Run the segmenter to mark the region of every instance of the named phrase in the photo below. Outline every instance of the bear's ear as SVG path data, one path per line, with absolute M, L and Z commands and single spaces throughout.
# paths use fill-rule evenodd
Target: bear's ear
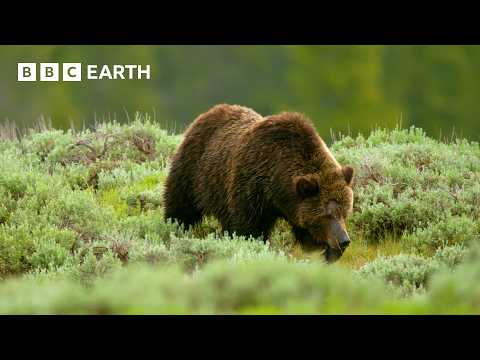
M 347 185 L 351 185 L 354 173 L 354 169 L 350 166 L 343 166 L 342 169 L 343 174 Z
M 305 198 L 317 195 L 319 192 L 319 186 L 317 181 L 312 177 L 307 175 L 308 176 L 300 176 L 295 178 L 294 182 L 297 193 L 301 198 Z

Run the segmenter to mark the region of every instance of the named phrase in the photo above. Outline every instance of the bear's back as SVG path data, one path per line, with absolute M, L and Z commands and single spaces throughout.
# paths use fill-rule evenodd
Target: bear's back
M 226 210 L 227 183 L 230 182 L 235 154 L 241 145 L 243 137 L 255 124 L 263 120 L 262 116 L 251 109 L 237 105 L 219 104 L 197 118 L 187 131 L 185 137 L 193 139 L 195 143 L 199 144 L 195 150 L 197 158 L 194 165 L 196 169 L 193 181 L 195 196 L 198 207 L 217 216 Z

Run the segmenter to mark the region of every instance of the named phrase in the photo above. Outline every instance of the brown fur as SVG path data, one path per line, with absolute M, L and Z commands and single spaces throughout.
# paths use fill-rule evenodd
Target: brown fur
M 264 118 L 252 110 L 241 106 L 221 104 L 214 107 L 197 118 L 186 131 L 183 142 L 174 156 L 165 189 L 165 217 L 176 219 L 187 226 L 200 222 L 203 215 L 213 215 L 218 218 L 224 230 L 242 235 L 267 238 L 276 220 L 282 217 L 291 224 L 298 240 L 303 243 L 310 242 L 335 248 L 335 240 L 329 232 L 329 218 L 336 218 L 344 229 L 345 219 L 352 209 L 353 196 L 350 184 L 354 169 L 339 165 L 317 133 L 309 120 L 299 113 L 283 113 Z

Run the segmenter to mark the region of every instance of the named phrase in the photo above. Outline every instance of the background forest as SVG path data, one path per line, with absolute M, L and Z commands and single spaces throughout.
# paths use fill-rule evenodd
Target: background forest
M 0 121 L 8 120 L 22 126 L 28 126 L 41 116 L 51 120 L 53 127 L 61 128 L 89 126 L 96 121 L 116 119 L 121 123 L 133 118 L 136 111 L 147 113 L 166 126 L 180 132 L 198 115 L 217 103 L 224 102 L 246 105 L 265 115 L 284 110 L 294 110 L 306 113 L 314 122 L 325 139 L 330 140 L 330 130 L 355 135 L 359 132 L 366 135 L 375 127 L 392 128 L 399 122 L 404 128 L 413 125 L 423 128 L 427 134 L 435 138 L 451 135 L 453 130 L 457 135 L 473 140 L 479 140 L 480 86 L 480 46 L 393 46 L 0 46 Z M 76 83 L 17 83 L 16 62 L 81 62 L 85 64 L 152 64 L 152 80 L 86 80 Z

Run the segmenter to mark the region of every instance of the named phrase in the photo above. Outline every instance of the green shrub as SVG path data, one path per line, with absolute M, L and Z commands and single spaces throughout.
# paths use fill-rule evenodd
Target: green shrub
M 76 238 L 75 233 L 67 229 L 59 229 L 48 224 L 47 226 L 33 229 L 30 236 L 32 240 L 34 250 L 32 252 L 26 259 L 31 267 L 38 269 L 55 269 L 67 262 L 72 253 Z
M 440 264 L 435 261 L 414 255 L 400 254 L 400 255 L 389 257 L 380 257 L 360 268 L 358 272 L 362 277 L 369 278 L 379 278 L 385 281 L 393 290 L 398 291 L 404 296 L 425 291 L 425 287 L 430 275 L 439 268 Z
M 33 278 L 20 281 L 14 280 L 3 281 L 0 285 L 0 314 L 73 314 L 89 312 L 95 313 L 95 309 L 89 308 L 89 294 L 77 283 L 67 280 L 41 281 L 37 278 Z
M 480 314 L 480 285 L 478 281 L 480 274 L 480 245 L 474 244 L 472 248 L 463 255 L 464 262 L 459 264 L 453 271 L 449 269 L 438 273 L 431 279 L 430 288 L 426 303 L 431 312 L 438 313 L 443 313 L 450 314 L 459 313 Z
M 464 245 L 460 245 L 456 244 L 458 245 L 448 246 L 444 247 L 437 250 L 432 258 L 433 260 L 438 262 L 444 265 L 448 268 L 453 268 L 462 263 L 469 253 L 469 249 Z
M 31 265 L 27 259 L 34 251 L 34 244 L 32 240 L 27 226 L 16 227 L 4 225 L 0 225 L 0 278 L 10 275 L 13 275 L 28 271 L 31 267 Z
M 137 216 L 133 216 L 122 219 L 119 224 L 119 230 L 136 238 L 142 239 L 150 243 L 162 245 L 169 247 L 173 236 L 179 237 L 187 235 L 191 235 L 191 231 L 184 230 L 183 226 L 170 220 L 164 221 L 162 212 L 154 212 L 148 215 L 144 214 L 140 214 Z
M 44 226 L 24 224 L 24 225 L 13 226 L 13 225 L 0 227 L 0 277 L 22 273 L 35 269 L 53 270 L 67 262 L 72 255 L 73 247 L 75 243 L 76 235 L 71 231 L 67 229 L 59 229 L 53 225 L 45 224 Z
M 182 237 L 173 237 L 170 246 L 170 250 L 173 256 L 182 267 L 190 271 L 198 268 L 211 261 L 221 259 L 227 259 L 232 262 L 237 263 L 241 263 L 253 260 L 265 260 L 276 259 L 279 261 L 284 257 L 283 253 L 272 251 L 268 245 L 257 239 L 242 237 L 244 236 L 227 236 L 219 237 L 214 234 L 209 234 L 206 238 L 200 239 L 186 236 Z
M 163 219 L 163 185 L 169 170 L 169 159 L 182 139 L 181 135 L 171 135 L 147 117 L 137 114 L 129 124 L 105 123 L 84 131 L 63 131 L 43 129 L 18 139 L 0 141 L 0 313 L 301 313 L 378 313 L 478 312 L 476 285 L 468 271 L 476 275 L 480 252 L 476 246 L 480 231 L 480 148 L 478 143 L 457 139 L 447 144 L 430 138 L 419 128 L 387 130 L 376 129 L 369 136 L 343 137 L 332 144 L 331 148 L 339 163 L 355 166 L 354 211 L 347 224 L 351 238 L 365 245 L 352 244 L 347 258 L 338 265 L 326 266 L 318 259 L 303 253 L 295 246 L 290 226 L 286 221 L 278 221 L 268 242 L 224 234 L 218 221 L 210 216 L 188 231 L 178 224 Z M 353 274 L 340 266 L 355 267 L 366 264 Z M 380 254 L 397 254 L 401 255 L 385 257 Z M 357 254 L 361 261 L 352 263 Z
M 437 250 L 431 258 L 426 258 L 421 256 L 410 254 L 401 254 L 396 256 L 386 257 L 378 257 L 373 261 L 366 264 L 357 271 L 359 275 L 366 278 L 379 278 L 388 284 L 391 290 L 398 293 L 402 296 L 406 296 L 423 293 L 428 287 L 430 279 L 438 272 L 447 269 L 455 269 L 466 258 L 469 251 L 465 246 L 456 244 L 452 246 L 446 246 Z
M 412 234 L 405 237 L 404 240 L 414 251 L 422 252 L 426 254 L 431 254 L 436 250 L 443 247 L 454 245 L 466 244 L 472 241 L 478 241 L 480 238 L 480 230 L 479 223 L 468 217 L 464 216 L 459 217 L 455 216 L 449 216 L 443 220 L 433 224 L 426 228 L 418 229 Z
M 121 260 L 109 249 L 100 244 L 101 245 L 92 244 L 91 246 L 84 248 L 78 266 L 70 268 L 67 273 L 69 276 L 83 284 L 90 285 L 99 277 L 103 276 L 109 272 L 119 268 L 122 266 Z
M 478 143 L 458 140 L 450 144 L 440 143 L 425 136 L 422 130 L 413 127 L 408 130 L 374 130 L 367 139 L 360 135 L 355 139 L 346 136 L 332 145 L 332 152 L 341 163 L 353 164 L 356 173 L 354 183 L 354 213 L 351 219 L 352 232 L 372 242 L 377 242 L 390 234 L 399 237 L 442 221 L 451 216 L 477 218 L 480 211 L 480 148 Z
M 51 165 L 55 163 L 63 160 L 70 155 L 70 149 L 74 142 L 74 136 L 71 130 L 66 132 L 59 130 L 51 130 L 47 131 L 44 131 L 32 133 L 31 135 L 22 139 L 22 147 L 24 152 L 36 155 L 42 162 L 45 162 Z
M 94 281 L 86 289 L 73 281 L 44 279 L 40 284 L 31 280 L 10 280 L 0 285 L 0 314 L 34 313 L 72 313 L 123 314 L 140 313 L 154 314 L 177 313 L 257 313 L 361 313 L 378 311 L 389 298 L 384 292 L 381 284 L 375 281 L 367 282 L 355 277 L 343 270 L 319 264 L 313 265 L 290 264 L 285 262 L 263 260 L 246 263 L 214 262 L 192 276 L 187 276 L 176 268 L 166 267 L 135 266 L 115 270 Z
M 113 213 L 110 209 L 99 206 L 93 194 L 88 191 L 66 191 L 58 196 L 55 200 L 48 202 L 40 215 L 44 217 L 46 222 L 50 224 L 54 224 L 61 229 L 69 229 L 73 231 L 78 235 L 78 239 L 82 241 L 91 241 L 99 238 L 101 233 L 111 228 L 115 223 L 115 217 Z

